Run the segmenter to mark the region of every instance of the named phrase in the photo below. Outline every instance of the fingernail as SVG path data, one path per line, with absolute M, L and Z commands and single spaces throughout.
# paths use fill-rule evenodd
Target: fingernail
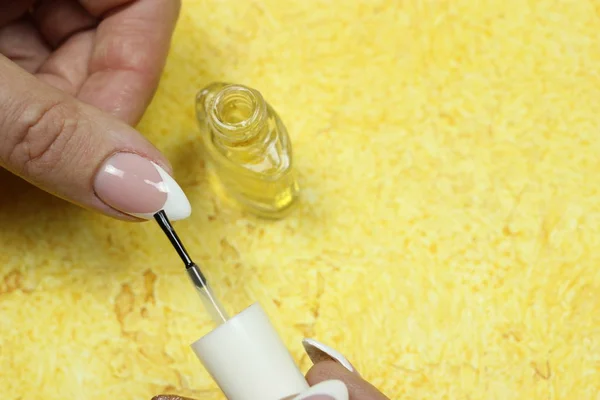
M 334 349 L 313 339 L 304 339 L 302 343 L 308 356 L 314 364 L 325 361 L 336 361 L 351 372 L 356 372 L 356 370 L 346 357 Z
M 142 219 L 152 219 L 154 214 L 163 209 L 170 220 L 174 221 L 187 218 L 191 213 L 191 206 L 186 196 L 180 187 L 175 181 L 165 170 L 155 163 L 136 154 L 128 153 L 117 153 L 105 161 L 96 176 L 94 183 L 94 188 L 97 195 L 104 203 L 120 211 Z
M 292 399 L 295 400 L 348 400 L 349 396 L 348 390 L 345 384 L 339 380 L 328 380 L 311 387 L 310 389 Z
M 191 399 L 175 395 L 160 395 L 152 398 L 152 400 L 193 400 Z

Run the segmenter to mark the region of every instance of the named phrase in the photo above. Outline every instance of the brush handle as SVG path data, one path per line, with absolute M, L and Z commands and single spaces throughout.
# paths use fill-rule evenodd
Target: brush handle
M 210 314 L 216 324 L 219 325 L 227 321 L 229 317 L 222 306 L 217 300 L 209 286 L 207 281 L 200 269 L 191 259 L 182 243 L 171 224 L 165 212 L 161 210 L 154 215 L 154 218 L 165 234 L 175 249 L 182 260 L 185 264 L 187 273 L 199 294 L 206 309 Z
M 217 326 L 227 321 L 229 318 L 224 308 L 217 299 L 210 287 L 206 279 L 197 265 L 194 264 L 187 268 L 187 273 L 199 294 L 206 310 L 209 312 L 213 320 Z

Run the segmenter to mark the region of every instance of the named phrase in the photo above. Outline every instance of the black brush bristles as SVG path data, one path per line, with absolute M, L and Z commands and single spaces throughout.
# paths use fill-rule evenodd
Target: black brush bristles
M 181 259 L 184 263 L 187 269 L 195 265 L 178 236 L 171 224 L 165 212 L 162 210 L 153 215 L 156 221 L 163 231 L 175 249 Z

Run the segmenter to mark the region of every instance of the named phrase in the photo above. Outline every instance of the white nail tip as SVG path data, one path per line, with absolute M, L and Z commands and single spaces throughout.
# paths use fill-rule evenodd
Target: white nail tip
M 340 353 L 334 349 L 328 346 L 313 339 L 304 339 L 302 342 L 306 352 L 313 363 L 314 364 L 324 361 L 336 361 L 351 372 L 354 372 L 354 368 L 347 358 L 346 358 Z
M 292 400 L 299 400 L 308 399 L 314 396 L 329 396 L 337 400 L 349 400 L 349 395 L 348 390 L 346 386 L 342 381 L 338 380 L 328 380 L 320 383 L 311 387 L 311 388 L 297 396 Z
M 163 168 L 156 164 L 152 163 L 161 177 L 167 193 L 167 199 L 162 208 L 165 212 L 168 218 L 172 221 L 182 220 L 188 218 L 191 214 L 191 205 L 187 197 L 181 188 L 177 183 Z M 149 220 L 153 219 L 154 213 L 140 213 L 136 214 L 130 214 L 136 217 Z M 161 210 L 156 210 L 157 212 Z

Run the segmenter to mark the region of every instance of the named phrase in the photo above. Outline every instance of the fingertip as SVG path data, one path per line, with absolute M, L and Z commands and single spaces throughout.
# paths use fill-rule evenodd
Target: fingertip
M 319 383 L 325 381 L 332 379 L 340 379 L 352 373 L 337 362 L 332 360 L 326 360 L 318 363 L 312 366 L 306 374 L 306 378 L 308 382 L 311 386 Z
M 350 394 L 350 399 L 355 400 L 390 400 L 384 395 L 378 389 L 358 375 L 350 371 L 336 361 L 329 360 L 317 363 L 311 368 L 306 375 L 307 382 L 312 386 L 325 381 L 334 380 L 341 380 L 346 386 Z
M 342 354 L 338 351 L 327 345 L 314 339 L 304 338 L 302 342 L 306 352 L 309 357 L 314 364 L 324 361 L 336 361 L 351 372 L 357 373 L 357 371 L 349 360 Z
M 313 386 L 306 391 L 293 398 L 295 400 L 349 400 L 349 395 L 348 390 L 344 382 L 337 380 L 328 380 L 330 381 L 325 381 Z
M 159 395 L 154 397 L 150 400 L 194 400 L 192 399 L 175 395 Z
M 117 152 L 103 162 L 94 179 L 93 188 L 95 194 L 105 204 L 115 209 L 139 218 L 151 220 L 156 212 L 163 210 L 172 221 L 186 219 L 191 213 L 191 205 L 181 187 L 170 175 L 154 162 L 136 153 L 124 152 Z

